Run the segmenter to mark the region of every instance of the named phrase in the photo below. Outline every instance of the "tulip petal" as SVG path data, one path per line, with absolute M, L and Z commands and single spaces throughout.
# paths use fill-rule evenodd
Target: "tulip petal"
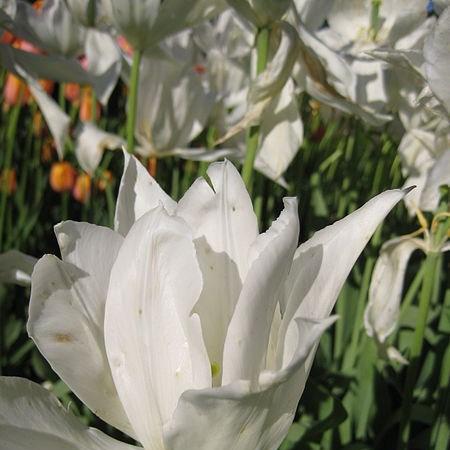
M 176 207 L 176 202 L 171 199 L 161 188 L 158 184 L 150 175 L 141 163 L 133 156 L 124 151 L 124 169 L 119 189 L 115 215 L 115 230 L 121 234 L 126 235 L 135 221 L 148 211 L 162 203 L 169 213 L 174 211 Z
M 46 255 L 37 262 L 32 277 L 31 297 L 27 329 L 30 336 L 55 371 L 79 398 L 97 415 L 107 422 L 129 434 L 133 433 L 119 399 L 114 385 L 105 350 L 103 325 L 106 296 L 111 268 L 123 240 L 121 236 L 106 228 L 84 223 L 68 222 L 60 223 L 55 229 L 64 262 L 51 255 Z
M 303 141 L 303 123 L 300 116 L 297 102 L 294 91 L 294 86 L 292 80 L 288 80 L 281 92 L 274 100 L 268 114 L 263 114 L 261 125 L 261 145 L 256 158 L 255 167 L 266 176 L 273 180 L 278 180 L 283 174 L 297 153 Z
M 0 448 L 11 450 L 31 450 L 35 449 L 44 450 L 129 450 L 141 448 L 116 441 L 98 430 L 86 426 L 62 406 L 55 396 L 41 386 L 26 379 L 11 377 L 0 377 Z
M 82 122 L 76 127 L 75 134 L 77 139 L 76 143 L 75 152 L 78 161 L 83 170 L 85 170 L 88 174 L 93 175 L 101 161 L 105 149 L 110 149 L 110 150 L 122 147 L 126 143 L 120 136 L 110 133 L 105 132 L 90 122 Z
M 405 274 L 409 259 L 413 251 L 421 247 L 424 243 L 406 236 L 392 239 L 384 243 L 374 269 L 369 290 L 369 301 L 365 310 L 364 321 L 365 328 L 368 335 L 377 339 L 380 343 L 384 343 L 387 338 L 394 330 L 397 324 Z
M 16 250 L 11 250 L 4 253 L 0 254 L 0 282 L 17 284 L 23 286 L 30 286 L 31 274 L 36 263 L 37 259 L 33 257 Z
M 226 337 L 224 352 L 223 384 L 228 384 L 234 380 L 241 379 L 256 381 L 259 374 L 264 367 L 269 338 L 270 329 L 278 299 L 278 293 L 286 277 L 292 263 L 292 259 L 298 242 L 299 225 L 297 203 L 296 198 L 284 198 L 285 207 L 279 217 L 272 225 L 267 232 L 260 235 L 250 249 L 249 258 L 251 265 L 238 300 Z
M 106 347 L 114 381 L 127 414 L 140 441 L 145 448 L 161 448 L 162 427 L 171 417 L 181 393 L 188 389 L 211 386 L 211 369 L 202 338 L 200 321 L 197 314 L 190 314 L 202 290 L 201 273 L 198 266 L 190 229 L 182 219 L 170 216 L 161 206 L 150 211 L 134 224 L 126 237 L 112 270 L 106 307 L 105 326 Z
M 394 206 L 411 189 L 387 191 L 373 198 L 362 207 L 344 218 L 314 234 L 312 238 L 298 248 L 295 254 L 293 264 L 286 283 L 284 297 L 281 301 L 283 320 L 280 330 L 278 355 L 280 363 L 284 368 L 291 360 L 297 345 L 295 317 L 307 317 L 320 320 L 325 318 L 331 313 L 339 293 L 351 269 L 362 251 L 380 223 Z
M 106 105 L 113 90 L 117 83 L 121 71 L 122 61 L 120 50 L 114 39 L 110 34 L 93 29 L 89 29 L 87 34 L 86 43 L 86 56 L 88 63 L 87 71 L 92 78 L 92 83 L 97 96 L 102 105 Z
M 448 83 L 448 73 L 450 61 L 450 37 L 448 31 L 450 24 L 450 8 L 446 8 L 440 16 L 433 30 L 426 38 L 423 51 L 426 63 L 425 66 L 426 75 L 431 89 L 438 99 L 442 102 L 448 113 L 450 113 L 450 91 Z
M 195 232 L 195 243 L 204 281 L 203 290 L 196 309 L 200 317 L 210 360 L 214 364 L 222 364 L 222 356 L 226 333 L 242 286 L 242 280 L 246 276 L 248 252 L 252 243 L 258 235 L 257 221 L 250 198 L 241 177 L 235 167 L 229 162 L 210 164 L 207 174 L 212 184 L 212 188 L 204 178 L 197 179 L 179 202 L 177 215 L 183 217 Z M 220 383 L 220 379 L 215 379 L 215 383 Z
M 305 385 L 299 385 L 298 380 L 304 374 L 304 362 L 322 333 L 336 318 L 329 318 L 322 322 L 298 320 L 299 334 L 299 347 L 296 353 L 296 358 L 290 366 L 280 373 L 270 372 L 262 374 L 263 384 L 258 391 L 252 391 L 250 382 L 240 380 L 224 387 L 185 392 L 181 397 L 172 421 L 165 427 L 165 438 L 166 448 L 177 450 L 192 448 L 199 450 L 268 450 L 276 449 L 284 438 L 293 420 L 299 398 Z
M 64 146 L 69 130 L 70 118 L 45 91 L 39 84 L 38 82 L 31 77 L 23 74 L 32 94 L 42 113 L 54 139 L 59 158 L 62 159 L 64 155 Z

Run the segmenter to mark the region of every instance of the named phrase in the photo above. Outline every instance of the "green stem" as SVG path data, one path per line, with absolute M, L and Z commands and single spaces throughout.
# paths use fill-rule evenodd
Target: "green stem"
M 258 148 L 260 133 L 260 129 L 259 125 L 251 126 L 248 131 L 246 139 L 246 154 L 242 170 L 242 177 L 246 185 L 249 192 L 251 193 L 252 188 L 254 163 Z M 263 72 L 267 65 L 269 43 L 270 29 L 268 28 L 262 28 L 258 30 L 256 37 L 257 57 L 257 75 Z
M 13 108 L 10 115 L 8 124 L 6 150 L 3 168 L 3 173 L 6 173 L 7 170 L 11 168 L 17 127 L 21 109 L 21 101 L 22 93 L 20 93 L 18 102 Z M 7 200 L 8 193 L 6 188 L 1 190 L 0 203 L 0 251 L 4 251 L 4 244 L 3 233 Z
M 134 135 L 136 120 L 138 87 L 140 66 L 142 54 L 141 50 L 135 49 L 133 54 L 133 58 L 132 62 L 130 82 L 129 89 L 129 94 L 127 106 L 127 151 L 130 153 L 134 153 L 134 148 L 135 144 L 134 139 Z
M 413 393 L 419 369 L 419 360 L 422 350 L 429 309 L 434 283 L 434 278 L 437 265 L 439 258 L 439 253 L 430 252 L 427 257 L 424 263 L 424 278 L 422 284 L 419 301 L 419 315 L 417 324 L 414 332 L 413 341 L 410 353 L 410 363 L 408 367 L 406 378 L 404 395 L 400 423 L 398 449 L 406 449 L 409 438 L 410 428 L 410 419 L 413 400 Z

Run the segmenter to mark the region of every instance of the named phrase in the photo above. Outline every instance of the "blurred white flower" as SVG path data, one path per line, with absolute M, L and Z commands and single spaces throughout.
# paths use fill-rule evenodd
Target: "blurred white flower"
M 141 51 L 157 44 L 167 37 L 195 25 L 220 12 L 224 9 L 224 2 L 220 0 L 142 0 L 138 1 L 132 0 L 103 0 L 103 4 L 108 15 L 120 34 L 124 35 L 134 49 Z
M 86 33 L 86 29 L 77 22 L 68 8 L 64 0 L 46 0 L 43 4 L 42 9 L 36 10 L 30 3 L 20 0 L 18 0 L 16 13 L 14 17 L 14 33 L 24 38 L 48 53 L 52 53 L 69 57 L 79 56 L 83 50 Z
M 33 273 L 28 332 L 53 368 L 77 396 L 100 417 L 138 440 L 145 448 L 183 450 L 187 448 L 225 450 L 277 449 L 290 427 L 312 363 L 317 342 L 323 331 L 336 319 L 329 316 L 346 277 L 381 220 L 405 193 L 399 190 L 384 192 L 345 218 L 320 231 L 296 249 L 299 229 L 296 199 L 285 198 L 283 211 L 266 233 L 259 234 L 250 198 L 236 169 L 228 162 L 212 164 L 208 170 L 208 181 L 200 177 L 177 204 L 168 197 L 134 157 L 127 155 L 116 209 L 116 231 L 86 223 L 64 222 L 54 227 L 63 260 L 48 254 L 39 260 Z M 43 389 L 22 379 L 0 378 L 0 445 L 19 442 L 21 449 L 69 447 L 94 450 L 136 448 L 115 442 L 96 430 L 84 428 Z

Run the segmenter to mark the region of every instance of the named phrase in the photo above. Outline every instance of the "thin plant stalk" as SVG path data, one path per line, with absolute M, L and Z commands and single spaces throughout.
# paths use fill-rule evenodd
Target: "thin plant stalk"
M 431 251 L 424 262 L 424 278 L 422 284 L 419 300 L 419 316 L 414 333 L 412 346 L 410 353 L 410 363 L 408 367 L 406 378 L 403 402 L 400 423 L 398 449 L 406 449 L 409 440 L 411 411 L 413 402 L 413 393 L 419 370 L 419 362 L 422 351 L 423 344 L 429 309 L 434 283 L 434 276 L 439 258 L 439 254 Z
M 260 133 L 260 125 L 256 125 L 249 128 L 246 138 L 246 154 L 242 170 L 242 177 L 249 192 L 251 193 L 252 189 L 253 179 L 254 161 L 255 161 L 259 143 Z M 257 57 L 257 75 L 263 72 L 267 65 L 269 42 L 270 32 L 270 28 L 262 28 L 258 30 L 256 37 Z
M 11 168 L 17 127 L 21 109 L 21 99 L 23 92 L 19 93 L 19 99 L 12 109 L 10 114 L 6 138 L 6 152 L 3 167 L 4 173 Z M 6 188 L 1 190 L 0 201 L 0 251 L 4 251 L 4 244 L 3 233 L 5 220 L 5 216 L 8 192 Z
M 431 301 L 433 297 L 433 292 L 436 287 L 435 278 L 438 274 L 438 269 L 441 255 L 439 249 L 428 252 L 424 265 L 424 274 L 419 299 L 419 316 L 414 333 L 413 340 L 410 352 L 410 363 L 407 370 L 403 402 L 401 411 L 399 432 L 398 437 L 398 449 L 402 450 L 407 448 L 410 434 L 410 429 L 411 411 L 413 403 L 413 393 L 420 367 L 420 358 L 422 351 L 425 333 Z M 439 224 L 432 238 L 435 245 L 442 242 L 450 227 L 450 217 Z M 447 205 L 444 200 L 442 209 L 447 212 Z
M 135 129 L 137 108 L 138 90 L 139 76 L 142 53 L 140 50 L 136 49 L 133 53 L 129 91 L 128 101 L 127 106 L 127 151 L 130 153 L 134 153 L 135 143 L 134 133 Z

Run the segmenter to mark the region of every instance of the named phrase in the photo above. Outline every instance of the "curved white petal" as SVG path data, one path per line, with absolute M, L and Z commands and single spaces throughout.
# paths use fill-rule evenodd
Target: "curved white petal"
M 226 161 L 222 163 L 216 163 L 209 166 L 207 173 L 212 186 L 203 178 L 197 179 L 179 202 L 177 215 L 185 219 L 194 231 L 195 244 L 204 281 L 202 293 L 196 309 L 200 317 L 210 360 L 214 364 L 222 364 L 223 347 L 228 326 L 241 290 L 242 282 L 248 270 L 248 253 L 251 245 L 258 235 L 257 221 L 250 198 L 241 177 L 232 163 Z
M 304 384 L 299 383 L 305 371 L 304 364 L 306 358 L 324 330 L 335 318 L 330 318 L 323 322 L 299 321 L 300 339 L 295 361 L 282 372 L 266 372 L 261 377 L 262 385 L 258 391 L 251 390 L 251 383 L 241 380 L 220 388 L 187 391 L 181 397 L 172 421 L 165 429 L 165 440 L 167 448 L 178 450 L 194 448 L 200 450 L 275 450 L 284 438 L 292 422 L 300 396 L 304 388 Z
M 439 205 L 440 197 L 439 187 L 443 185 L 450 185 L 450 149 L 446 149 L 436 160 L 434 166 L 429 171 L 427 175 L 427 179 L 421 194 L 420 207 L 423 211 L 436 211 Z
M 64 262 L 51 255 L 46 255 L 38 261 L 33 272 L 29 318 L 27 329 L 39 349 L 55 371 L 81 400 L 97 415 L 114 426 L 129 434 L 133 433 L 118 397 L 112 378 L 105 350 L 103 325 L 105 303 L 111 268 L 123 240 L 121 236 L 106 228 L 84 223 L 68 222 L 60 223 L 55 229 Z
M 283 314 L 283 321 L 280 329 L 278 355 L 280 364 L 284 367 L 292 359 L 297 343 L 296 338 L 297 328 L 293 319 L 297 317 L 308 317 L 314 319 L 324 319 L 330 314 L 340 291 L 350 271 L 360 254 L 380 223 L 397 202 L 403 198 L 408 190 L 391 190 L 383 193 L 372 199 L 359 209 L 333 224 L 315 233 L 312 238 L 298 248 L 295 254 L 293 264 L 285 286 L 284 297 L 281 302 Z
M 113 149 L 120 148 L 126 143 L 120 136 L 103 131 L 91 122 L 80 122 L 75 131 L 76 138 L 75 153 L 78 161 L 83 170 L 92 175 L 95 171 L 100 163 L 105 149 Z
M 121 234 L 126 235 L 135 221 L 148 211 L 162 203 L 168 212 L 173 212 L 176 207 L 176 203 L 165 193 L 140 162 L 133 156 L 124 151 L 124 169 L 119 189 L 115 215 L 115 230 Z
M 405 274 L 409 259 L 413 251 L 421 247 L 420 242 L 407 236 L 392 239 L 386 242 L 382 247 L 377 261 L 375 265 L 369 290 L 369 301 L 366 308 L 364 316 L 364 323 L 367 334 L 372 337 L 376 337 L 379 342 L 383 343 L 386 339 L 394 330 L 397 324 Z
M 65 146 L 65 142 L 69 132 L 70 118 L 45 91 L 35 79 L 27 75 L 23 72 L 22 74 L 24 77 L 32 94 L 38 105 L 55 141 L 55 144 L 59 158 L 62 159 L 64 155 Z
M 122 65 L 122 61 L 120 49 L 114 39 L 109 33 L 103 32 L 93 29 L 89 29 L 86 39 L 85 53 L 88 64 L 87 70 L 92 78 L 92 84 L 98 98 L 103 105 L 107 104 L 110 96 L 119 78 Z
M 211 369 L 202 338 L 199 317 L 191 312 L 202 290 L 202 280 L 189 227 L 182 219 L 171 216 L 160 206 L 149 212 L 134 224 L 126 238 L 113 267 L 106 306 L 105 327 L 106 348 L 114 380 L 122 402 L 138 438 L 145 448 L 162 448 L 162 426 L 170 419 L 182 392 L 191 388 L 203 388 L 211 385 Z
M 279 179 L 283 174 L 297 153 L 303 141 L 303 123 L 299 113 L 299 110 L 294 91 L 294 85 L 292 80 L 288 80 L 281 92 L 273 101 L 272 106 L 268 108 L 267 113 L 263 114 L 261 122 L 261 144 L 255 162 L 255 168 L 273 180 Z
M 23 286 L 29 286 L 31 281 L 31 274 L 36 263 L 37 259 L 33 257 L 16 250 L 10 250 L 0 255 L 0 282 L 17 284 Z
M 235 380 L 242 379 L 256 381 L 260 372 L 265 366 L 270 330 L 278 300 L 278 294 L 292 263 L 292 258 L 298 242 L 299 225 L 298 218 L 297 201 L 293 198 L 284 199 L 285 208 L 266 233 L 259 236 L 250 249 L 249 256 L 250 269 L 246 277 L 231 321 L 227 332 L 224 350 L 222 384 L 228 384 Z
M 425 69 L 427 78 L 431 89 L 438 99 L 442 102 L 448 113 L 450 113 L 450 89 L 448 81 L 448 73 L 450 65 L 450 8 L 446 8 L 439 18 L 434 29 L 427 37 L 424 45 Z
M 55 396 L 41 386 L 26 379 L 11 377 L 0 377 L 0 448 L 6 450 L 130 450 L 139 448 L 115 440 L 95 429 L 89 428 L 83 424 L 62 406 Z

